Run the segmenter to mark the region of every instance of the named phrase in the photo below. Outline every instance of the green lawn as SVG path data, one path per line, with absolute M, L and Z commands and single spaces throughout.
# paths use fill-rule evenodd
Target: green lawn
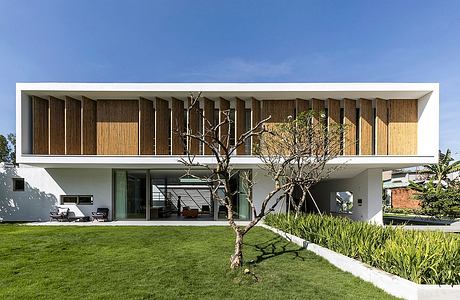
M 141 299 L 152 298 L 175 299 L 179 298 L 230 299 L 386 299 L 391 297 L 373 286 L 335 268 L 320 257 L 289 243 L 263 228 L 256 228 L 245 238 L 246 262 L 255 276 L 229 270 L 229 256 L 233 249 L 231 229 L 224 227 L 39 227 L 14 225 L 0 225 L 0 299 L 22 298 L 27 299 L 35 298 L 48 299 L 60 298 L 71 299 L 83 298 L 104 299 Z

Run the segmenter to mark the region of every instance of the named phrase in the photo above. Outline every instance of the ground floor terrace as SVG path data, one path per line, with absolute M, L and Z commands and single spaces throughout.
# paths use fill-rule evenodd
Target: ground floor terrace
M 57 208 L 68 209 L 74 219 L 89 217 L 100 208 L 108 208 L 109 212 L 108 217 L 110 221 L 125 222 L 146 221 L 169 222 L 190 222 L 225 221 L 227 217 L 226 209 L 211 192 L 209 185 L 204 182 L 190 176 L 185 176 L 185 170 L 177 168 L 107 168 L 43 168 L 22 165 L 18 168 L 0 168 L 0 221 L 48 221 L 50 212 Z M 321 212 L 377 223 L 382 223 L 381 188 L 381 177 L 382 169 L 353 169 L 351 166 L 340 171 L 329 179 L 319 183 L 312 188 L 312 196 L 316 204 L 310 198 L 302 208 L 302 212 L 316 212 L 319 208 Z M 243 188 L 243 173 L 249 173 L 255 183 L 252 189 L 255 207 L 259 209 L 265 196 L 273 187 L 273 180 L 259 168 L 255 167 L 238 169 L 231 179 L 232 190 L 236 193 L 232 200 L 234 217 L 240 221 L 248 221 L 252 219 L 252 213 L 247 198 L 248 191 Z M 280 202 L 274 211 L 289 212 L 292 208 L 289 200 Z M 294 202 L 301 196 L 294 192 Z M 195 171 L 199 176 L 204 171 Z

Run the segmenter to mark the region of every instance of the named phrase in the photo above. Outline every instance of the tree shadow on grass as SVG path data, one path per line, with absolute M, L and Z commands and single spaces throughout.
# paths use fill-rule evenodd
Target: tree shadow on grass
M 303 261 L 306 259 L 299 253 L 305 249 L 303 247 L 293 248 L 293 244 L 287 241 L 281 237 L 275 237 L 271 239 L 257 244 L 251 244 L 245 243 L 245 245 L 253 248 L 259 253 L 253 263 L 259 263 L 268 259 L 274 258 L 286 254 L 293 254 L 292 260 L 299 259 Z

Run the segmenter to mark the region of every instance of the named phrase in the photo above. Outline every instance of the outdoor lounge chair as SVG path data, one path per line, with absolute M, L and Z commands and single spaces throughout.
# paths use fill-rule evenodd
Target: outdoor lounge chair
M 94 222 L 94 220 L 101 221 L 108 221 L 109 209 L 110 208 L 97 208 L 97 210 L 96 212 L 92 212 L 92 216 Z
M 58 207 L 55 211 L 51 211 L 49 217 L 50 217 L 50 221 L 56 220 L 57 221 L 65 221 L 69 222 L 70 221 L 69 217 L 70 213 L 70 209 L 68 208 L 60 208 Z

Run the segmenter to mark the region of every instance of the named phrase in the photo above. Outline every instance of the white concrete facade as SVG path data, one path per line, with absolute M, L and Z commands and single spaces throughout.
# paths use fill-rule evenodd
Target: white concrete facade
M 417 155 L 400 155 L 340 156 L 329 162 L 331 166 L 344 165 L 330 180 L 318 184 L 314 189 L 313 194 L 323 212 L 334 212 L 334 204 L 331 195 L 335 192 L 351 191 L 356 202 L 360 198 L 360 206 L 355 202 L 350 218 L 381 223 L 381 170 L 409 167 L 437 162 L 439 143 L 439 85 L 435 83 L 177 83 L 17 83 L 16 110 L 17 160 L 21 167 L 13 169 L 5 169 L 0 171 L 3 178 L 0 193 L 0 219 L 11 221 L 20 221 L 47 220 L 50 209 L 59 204 L 61 195 L 94 195 L 94 205 L 75 205 L 69 206 L 76 215 L 88 215 L 98 207 L 107 207 L 113 211 L 113 169 L 181 169 L 180 156 L 151 155 L 135 156 L 93 155 L 32 155 L 31 109 L 30 96 L 46 97 L 50 96 L 61 97 L 66 95 L 76 98 L 83 96 L 95 99 L 130 99 L 142 97 L 167 97 L 186 98 L 190 92 L 202 92 L 205 97 L 219 97 L 249 99 L 253 97 L 261 99 L 290 99 L 333 98 L 374 99 L 378 98 L 391 99 L 418 99 L 418 122 Z M 260 162 L 257 158 L 247 155 L 238 155 L 231 159 L 235 169 L 252 169 L 256 183 L 253 192 L 255 202 L 259 204 L 273 185 L 269 178 L 262 173 L 258 166 Z M 16 192 L 12 190 L 12 180 L 16 177 L 25 178 L 26 188 L 24 192 Z M 213 163 L 213 158 L 209 156 L 198 156 L 196 160 L 205 163 Z M 286 206 L 282 204 L 276 209 L 286 211 Z

